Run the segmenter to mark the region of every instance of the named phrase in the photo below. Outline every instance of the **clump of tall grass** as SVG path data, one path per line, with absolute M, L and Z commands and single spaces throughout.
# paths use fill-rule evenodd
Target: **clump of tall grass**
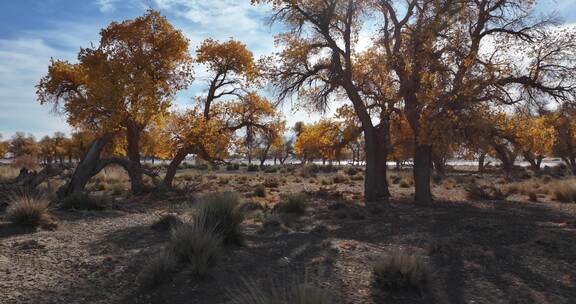
M 136 278 L 136 280 L 141 289 L 145 289 L 154 288 L 168 280 L 177 269 L 178 263 L 173 251 L 168 249 L 164 249 L 159 253 L 150 257 L 146 262 L 142 270 Z
M 273 281 L 266 284 L 260 284 L 254 281 L 243 279 L 240 288 L 228 292 L 229 297 L 234 304 L 329 304 L 340 303 L 340 300 L 334 292 L 317 286 L 307 278 L 301 279 L 296 279 L 288 277 L 287 282 L 277 282 Z
M 283 212 L 297 214 L 302 214 L 306 213 L 307 203 L 307 197 L 302 194 L 290 194 L 285 196 L 283 202 L 279 206 L 279 210 Z
M 395 250 L 390 253 L 379 258 L 375 264 L 373 270 L 376 283 L 385 288 L 395 289 L 410 288 L 415 288 L 422 289 L 426 284 L 429 278 L 429 269 L 423 258 L 423 257 L 410 253 L 399 250 Z
M 570 179 L 566 180 L 560 181 L 550 184 L 549 188 L 554 197 L 554 199 L 560 202 L 568 203 L 572 202 L 576 202 L 576 179 Z
M 176 226 L 172 231 L 171 240 L 168 250 L 171 250 L 178 262 L 187 265 L 188 272 L 197 278 L 205 278 L 209 273 L 210 269 L 216 265 L 221 254 L 222 250 L 221 246 L 223 238 L 221 234 L 217 232 L 216 227 L 207 225 L 209 221 L 201 219 L 202 216 L 196 216 L 194 220 L 191 224 L 185 224 Z
M 194 211 L 193 220 L 200 223 L 207 229 L 212 229 L 217 233 L 221 235 L 225 244 L 231 244 L 242 245 L 243 240 L 241 225 L 245 217 L 240 205 L 240 198 L 238 194 L 234 192 L 216 192 L 204 196 Z
M 54 223 L 49 213 L 49 201 L 44 197 L 27 193 L 21 193 L 13 196 L 10 201 L 9 206 L 6 211 L 8 220 L 15 225 L 30 227 L 38 227 Z

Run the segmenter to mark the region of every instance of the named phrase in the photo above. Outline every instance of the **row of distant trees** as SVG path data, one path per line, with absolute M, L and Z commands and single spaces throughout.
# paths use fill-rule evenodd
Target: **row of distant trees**
M 430 183 L 432 168 L 441 168 L 444 160 L 455 151 L 464 149 L 482 159 L 487 155 L 499 157 L 508 172 L 519 154 L 536 164 L 553 149 L 570 163 L 573 134 L 573 106 L 576 95 L 576 36 L 573 28 L 556 26 L 553 18 L 536 18 L 532 12 L 534 1 L 512 0 L 298 0 L 253 1 L 252 3 L 269 2 L 274 10 L 272 21 L 282 23 L 285 32 L 276 37 L 280 52 L 259 60 L 239 41 L 206 40 L 191 54 L 188 40 L 157 11 L 149 11 L 142 17 L 112 24 L 102 30 L 99 44 L 80 50 L 77 62 L 52 61 L 47 74 L 37 85 L 38 100 L 43 104 L 50 104 L 67 116 L 69 124 L 79 131 L 92 133 L 94 138 L 62 195 L 81 191 L 90 177 L 109 164 L 116 163 L 128 170 L 134 194 L 143 191 L 142 175 L 146 173 L 141 162 L 147 134 L 153 134 L 155 154 L 171 160 L 162 184 L 169 188 L 178 166 L 190 153 L 212 162 L 225 159 L 234 146 L 245 150 L 250 160 L 254 151 L 269 151 L 281 145 L 286 126 L 276 104 L 258 94 L 265 85 L 271 85 L 279 101 L 296 99 L 296 107 L 323 112 L 337 100 L 345 105 L 338 108 L 336 117 L 295 128 L 294 154 L 304 160 L 318 157 L 337 161 L 347 149 L 355 159 L 365 159 L 366 171 L 364 190 L 367 201 L 387 201 L 390 195 L 386 177 L 388 159 L 413 158 L 416 202 L 432 202 Z M 171 107 L 175 94 L 194 81 L 193 66 L 206 68 L 206 90 L 188 110 L 176 111 Z M 365 47 L 358 46 L 362 34 L 375 38 Z

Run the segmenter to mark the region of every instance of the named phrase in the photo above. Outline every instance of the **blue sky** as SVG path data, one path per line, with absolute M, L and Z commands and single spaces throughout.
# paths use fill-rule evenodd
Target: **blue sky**
M 98 31 L 112 21 L 133 18 L 144 13 L 150 7 L 160 10 L 178 28 L 182 30 L 191 41 L 193 50 L 204 39 L 210 37 L 221 40 L 233 37 L 242 41 L 258 56 L 271 53 L 274 48 L 274 30 L 265 24 L 265 18 L 268 14 L 267 8 L 250 6 L 250 0 L 0 0 L 0 88 L 0 134 L 7 138 L 17 131 L 31 133 L 39 137 L 59 131 L 69 131 L 64 118 L 51 113 L 49 107 L 39 105 L 35 96 L 35 83 L 46 73 L 50 58 L 74 60 L 80 47 L 89 45 L 98 41 Z M 576 0 L 540 0 L 539 9 L 543 13 L 557 10 L 567 23 L 576 23 Z M 178 95 L 177 106 L 185 106 L 191 103 L 191 97 L 202 92 L 206 86 L 200 70 L 192 87 L 186 92 Z M 319 116 L 300 112 L 292 113 L 288 104 L 285 108 L 289 123 L 299 120 L 316 120 Z

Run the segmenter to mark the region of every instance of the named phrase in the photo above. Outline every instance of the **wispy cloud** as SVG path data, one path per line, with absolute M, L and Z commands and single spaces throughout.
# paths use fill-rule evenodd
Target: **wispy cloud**
M 97 0 L 96 3 L 98 6 L 100 11 L 106 13 L 106 12 L 110 12 L 115 10 L 115 4 L 116 0 Z

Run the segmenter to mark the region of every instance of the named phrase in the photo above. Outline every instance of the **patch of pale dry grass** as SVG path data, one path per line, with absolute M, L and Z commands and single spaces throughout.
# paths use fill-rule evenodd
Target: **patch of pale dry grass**
M 20 169 L 12 166 L 0 166 L 0 183 L 3 182 L 8 182 L 14 180 L 19 174 Z

